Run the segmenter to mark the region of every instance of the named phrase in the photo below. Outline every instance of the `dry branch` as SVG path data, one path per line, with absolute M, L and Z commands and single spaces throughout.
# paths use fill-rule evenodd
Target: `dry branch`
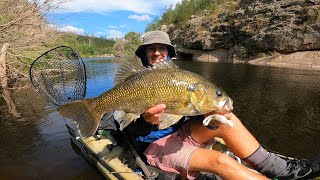
M 58 38 L 58 32 L 48 27 L 48 24 L 45 20 L 44 15 L 49 13 L 63 4 L 67 0 L 0 0 L 0 48 L 5 43 L 10 43 L 10 46 L 7 50 L 6 63 L 10 65 L 11 72 L 18 74 L 23 74 L 27 75 L 27 68 L 33 59 L 37 57 L 49 46 L 56 43 L 56 38 Z M 20 78 L 20 75 L 15 76 Z

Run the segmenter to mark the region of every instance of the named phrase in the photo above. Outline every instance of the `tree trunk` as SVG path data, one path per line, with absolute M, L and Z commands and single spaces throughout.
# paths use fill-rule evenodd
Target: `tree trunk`
M 2 84 L 0 84 L 3 88 L 7 87 L 7 83 L 6 68 L 6 52 L 9 46 L 9 43 L 4 43 L 1 50 L 0 55 L 0 83 Z

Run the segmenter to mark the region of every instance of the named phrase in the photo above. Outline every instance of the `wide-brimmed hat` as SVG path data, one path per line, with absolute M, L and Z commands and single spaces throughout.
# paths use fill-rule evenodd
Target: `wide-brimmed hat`
M 166 44 L 168 46 L 168 50 L 170 57 L 174 57 L 176 54 L 175 48 L 174 47 L 171 43 L 170 39 L 167 33 L 162 31 L 150 31 L 146 33 L 143 36 L 142 44 L 139 46 L 135 52 L 136 55 L 140 58 L 142 58 L 145 53 L 145 47 L 148 45 L 156 43 L 162 44 Z

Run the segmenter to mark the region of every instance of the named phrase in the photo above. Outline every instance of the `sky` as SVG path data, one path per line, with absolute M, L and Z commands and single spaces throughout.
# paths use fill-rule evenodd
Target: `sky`
M 120 38 L 125 36 L 128 32 L 133 31 L 143 34 L 148 24 L 154 22 L 154 18 L 161 18 L 162 15 L 170 5 L 174 7 L 177 3 L 183 0 L 68 0 L 68 1 L 51 13 L 47 14 L 47 19 L 51 25 L 61 31 L 93 36 L 107 38 Z

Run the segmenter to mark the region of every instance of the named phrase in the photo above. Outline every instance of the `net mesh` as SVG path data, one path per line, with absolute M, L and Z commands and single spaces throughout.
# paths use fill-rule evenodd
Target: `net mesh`
M 36 59 L 32 64 L 30 70 L 30 79 L 32 83 L 36 90 L 40 94 L 49 102 L 55 105 L 59 106 L 72 101 L 79 100 L 83 99 L 85 95 L 86 89 L 86 75 L 85 66 L 82 59 L 78 53 L 70 47 L 64 46 L 60 46 L 48 51 Z

